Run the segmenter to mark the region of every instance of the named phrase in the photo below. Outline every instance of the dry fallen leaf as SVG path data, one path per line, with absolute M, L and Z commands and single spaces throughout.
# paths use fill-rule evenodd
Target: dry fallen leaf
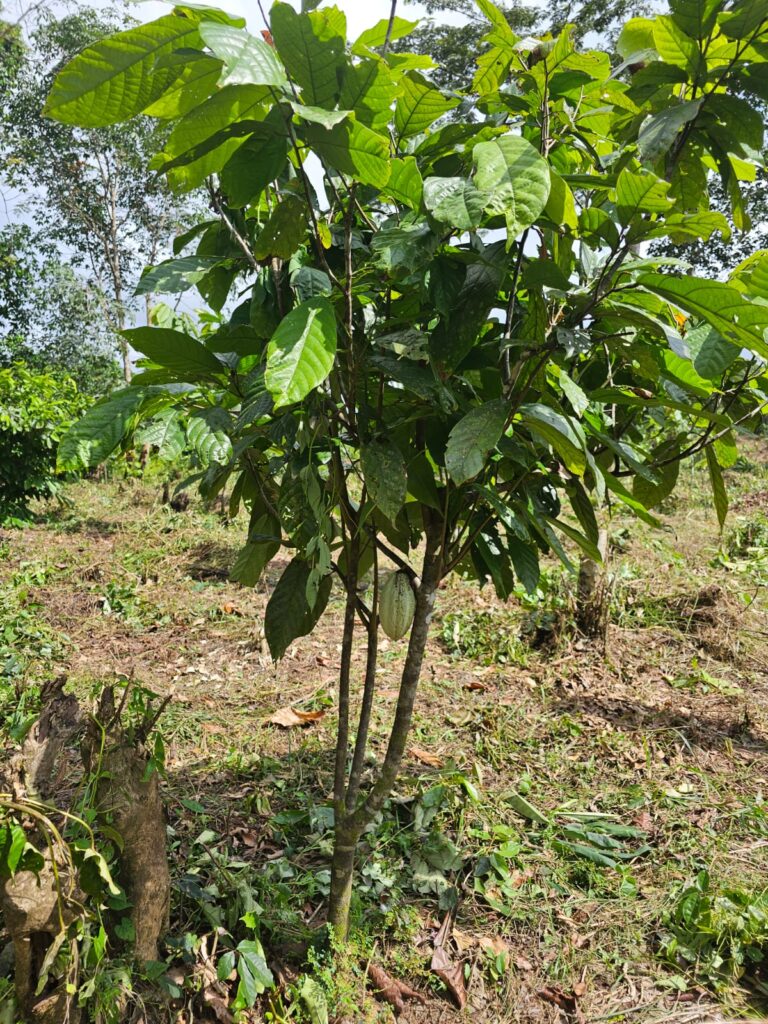
M 454 962 L 445 946 L 451 936 L 451 915 L 447 914 L 438 932 L 433 940 L 434 950 L 430 966 L 431 970 L 442 980 L 453 996 L 460 1011 L 466 1004 L 467 998 L 464 980 L 463 962 Z
M 477 943 L 481 948 L 495 955 L 503 954 L 508 954 L 510 950 L 506 942 L 499 936 L 477 936 Z
M 486 685 L 476 680 L 472 680 L 464 684 L 464 689 L 471 691 L 485 692 L 487 688 Z
M 404 983 L 392 977 L 382 968 L 374 964 L 370 964 L 368 971 L 371 982 L 378 995 L 392 1006 L 397 1016 L 405 1009 L 404 1003 L 405 999 L 413 999 L 424 1005 L 427 1001 L 421 994 Z
M 580 981 L 569 994 L 558 986 L 548 986 L 538 992 L 539 997 L 549 1003 L 558 1007 L 570 1018 L 578 1024 L 583 1024 L 584 1018 L 578 1003 L 579 996 L 576 992 L 576 988 L 580 989 L 583 994 L 587 987 Z
M 410 755 L 424 764 L 435 768 L 439 768 L 443 767 L 444 761 L 440 756 L 432 753 L 416 746 L 412 746 L 409 750 Z
M 306 725 L 319 720 L 325 717 L 325 711 L 318 711 L 304 712 L 289 706 L 280 709 L 266 719 L 266 723 L 274 724 L 285 728 L 289 728 Z

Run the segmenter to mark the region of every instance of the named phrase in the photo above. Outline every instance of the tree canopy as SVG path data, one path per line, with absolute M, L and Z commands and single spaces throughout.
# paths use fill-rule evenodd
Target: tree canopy
M 200 336 L 164 325 L 123 332 L 145 359 L 132 385 L 92 409 L 65 437 L 58 460 L 65 469 L 97 464 L 145 419 L 154 424 L 158 446 L 189 443 L 199 455 L 201 491 L 210 498 L 231 484 L 231 513 L 245 505 L 250 525 L 232 577 L 251 587 L 283 548 L 291 556 L 266 608 L 265 632 L 272 654 L 280 659 L 323 615 L 334 577 L 346 594 L 334 794 L 336 836 L 330 922 L 346 933 L 354 843 L 390 792 L 404 753 L 437 586 L 453 570 L 491 584 L 504 599 L 518 582 L 535 591 L 541 556 L 552 552 L 570 566 L 574 549 L 598 559 L 598 516 L 604 503 L 618 503 L 648 522 L 675 485 L 680 459 L 705 451 L 719 520 L 728 509 L 721 470 L 735 461 L 738 430 L 759 423 L 765 400 L 768 315 L 768 252 L 757 252 L 721 283 L 697 277 L 673 258 L 645 255 L 647 242 L 702 240 L 730 233 L 727 218 L 708 207 L 708 170 L 720 175 L 737 223 L 745 204 L 740 185 L 762 161 L 763 126 L 753 104 L 768 94 L 768 13 L 760 2 L 674 0 L 671 15 L 629 20 L 616 43 L 624 63 L 616 69 L 607 53 L 577 47 L 571 27 L 545 40 L 518 38 L 504 13 L 488 0 L 478 0 L 486 34 L 462 114 L 460 94 L 437 86 L 430 56 L 389 46 L 413 27 L 395 16 L 347 43 L 345 15 L 333 5 L 275 3 L 265 35 L 251 35 L 242 20 L 208 8 L 186 7 L 93 44 L 57 74 L 45 111 L 60 123 L 100 129 L 148 114 L 169 129 L 151 164 L 181 194 L 205 186 L 213 216 L 178 241 L 176 257 L 146 270 L 140 291 L 204 290 L 216 314 Z M 386 753 L 372 777 L 365 771 L 370 709 L 375 696 L 380 575 L 385 561 L 409 575 L 417 598 L 398 704 Z M 361 626 L 368 651 L 355 740 L 351 741 L 351 650 Z

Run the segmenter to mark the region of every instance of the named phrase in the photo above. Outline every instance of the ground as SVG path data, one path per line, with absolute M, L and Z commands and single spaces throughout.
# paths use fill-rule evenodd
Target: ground
M 611 523 L 611 620 L 605 644 L 580 639 L 571 628 L 573 577 L 552 562 L 536 604 L 522 594 L 506 605 L 462 580 L 450 580 L 441 592 L 407 762 L 390 805 L 366 836 L 358 867 L 354 948 L 332 966 L 321 941 L 330 845 L 334 693 L 341 632 L 341 598 L 336 594 L 316 631 L 272 665 L 260 626 L 266 599 L 284 563 L 275 561 L 255 591 L 227 582 L 227 571 L 245 528 L 194 501 L 183 513 L 162 505 L 157 482 L 121 477 L 70 485 L 65 507 L 41 508 L 33 526 L 0 533 L 0 719 L 9 749 L 33 710 L 37 685 L 61 671 L 83 698 L 106 683 L 128 680 L 171 700 L 159 724 L 175 888 L 171 928 L 175 951 L 191 962 L 219 926 L 235 931 L 243 914 L 252 912 L 282 993 L 271 1000 L 272 1020 L 302 1019 L 290 996 L 301 973 L 318 981 L 338 1022 L 389 1020 L 393 1010 L 365 988 L 370 964 L 411 985 L 426 1000 L 406 1002 L 405 1022 L 712 1021 L 761 1011 L 768 988 L 768 970 L 750 960 L 768 940 L 768 657 L 768 444 L 757 442 L 727 475 L 732 508 L 721 539 L 703 473 L 688 470 L 682 491 L 662 508 L 662 531 L 618 517 Z M 382 753 L 405 644 L 384 641 L 372 751 Z M 466 979 L 468 1005 L 462 1013 L 430 963 L 436 930 L 455 907 L 448 976 Z M 321 714 L 287 728 L 270 720 L 285 709 Z M 184 987 L 184 963 L 173 977 Z

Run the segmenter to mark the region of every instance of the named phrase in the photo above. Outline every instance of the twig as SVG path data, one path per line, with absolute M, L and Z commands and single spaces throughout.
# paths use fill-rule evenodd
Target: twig
M 384 43 L 382 47 L 382 57 L 386 57 L 390 45 L 393 32 L 397 4 L 397 0 L 392 0 L 389 20 Z

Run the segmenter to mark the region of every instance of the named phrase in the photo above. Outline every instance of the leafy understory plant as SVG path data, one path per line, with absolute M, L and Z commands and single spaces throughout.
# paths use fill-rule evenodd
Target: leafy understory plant
M 92 409 L 66 436 L 58 454 L 62 469 L 97 464 L 146 420 L 175 437 L 182 425 L 201 462 L 200 488 L 209 499 L 231 484 L 230 509 L 247 508 L 250 529 L 231 576 L 250 587 L 283 547 L 292 554 L 266 609 L 265 634 L 275 660 L 319 622 L 335 578 L 345 595 L 333 790 L 336 831 L 328 918 L 339 937 L 346 937 L 356 844 L 392 790 L 404 753 L 439 583 L 453 571 L 492 583 L 501 599 L 519 582 L 534 593 L 542 554 L 553 552 L 569 567 L 573 546 L 599 561 L 597 507 L 616 502 L 654 525 L 653 509 L 673 490 L 680 460 L 705 451 L 720 522 L 728 509 L 722 471 L 735 461 L 737 431 L 757 424 L 765 401 L 768 312 L 768 252 L 756 253 L 722 282 L 699 279 L 678 261 L 644 255 L 649 241 L 706 239 L 730 231 L 726 217 L 709 209 L 707 189 L 714 174 L 726 184 L 738 229 L 749 223 L 739 184 L 759 167 L 764 127 L 755 106 L 768 98 L 768 10 L 756 2 L 673 0 L 669 15 L 632 19 L 621 34 L 619 68 L 602 52 L 577 50 L 568 27 L 556 38 L 518 39 L 491 0 L 476 0 L 489 26 L 471 89 L 464 95 L 437 88 L 428 56 L 389 49 L 414 26 L 394 14 L 349 43 L 344 14 L 335 6 L 304 0 L 301 11 L 275 2 L 262 34 L 249 34 L 243 20 L 205 6 L 183 5 L 152 23 L 104 39 L 62 69 L 48 98 L 48 116 L 83 126 L 109 125 L 145 113 L 167 123 L 166 142 L 152 164 L 179 192 L 206 189 L 211 217 L 177 240 L 176 258 L 146 270 L 140 290 L 156 293 L 198 288 L 216 314 L 200 337 L 167 325 L 126 330 L 125 337 L 144 357 L 132 385 Z M 387 749 L 374 773 L 365 768 L 376 691 L 380 602 L 386 566 L 406 573 L 416 601 Z M 354 677 L 352 653 L 361 633 L 366 653 L 363 679 Z

